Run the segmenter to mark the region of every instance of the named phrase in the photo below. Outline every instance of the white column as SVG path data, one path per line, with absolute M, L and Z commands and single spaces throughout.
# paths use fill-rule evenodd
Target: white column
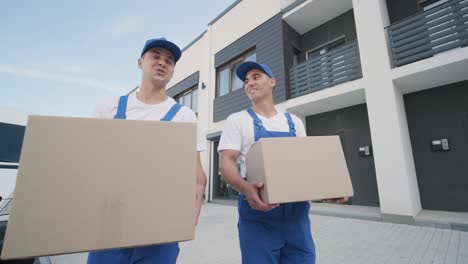
M 360 52 L 362 68 L 373 148 L 381 210 L 384 218 L 386 215 L 390 221 L 393 216 L 406 216 L 409 222 L 421 209 L 421 205 L 415 169 L 406 116 L 402 94 L 392 82 L 390 57 L 385 29 L 389 24 L 386 0 L 353 0 L 353 6 Z

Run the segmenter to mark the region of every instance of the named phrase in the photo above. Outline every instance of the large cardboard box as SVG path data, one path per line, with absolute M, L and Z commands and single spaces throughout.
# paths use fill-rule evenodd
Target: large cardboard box
M 189 240 L 194 239 L 195 211 L 195 175 L 196 125 L 192 123 L 57 117 L 30 116 L 25 135 L 15 192 L 1 258 L 9 259 L 128 247 Z
M 246 156 L 247 181 L 262 181 L 264 185 L 260 192 L 261 198 L 264 202 L 271 204 L 300 201 L 319 200 L 328 198 L 349 197 L 353 196 L 353 190 L 346 162 L 339 137 L 335 136 L 316 136 L 318 137 L 286 138 L 263 138 L 253 145 Z

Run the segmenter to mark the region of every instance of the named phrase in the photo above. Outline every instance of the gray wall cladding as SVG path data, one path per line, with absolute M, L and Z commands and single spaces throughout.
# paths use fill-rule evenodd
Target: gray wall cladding
M 283 22 L 283 32 L 284 36 L 283 38 L 284 44 L 283 46 L 284 50 L 284 54 L 285 76 L 285 83 L 287 94 L 287 98 L 290 98 L 289 94 L 290 88 L 289 70 L 294 64 L 294 58 L 295 54 L 301 54 L 301 48 L 300 44 L 301 36 L 290 26 L 285 22 Z
M 173 97 L 196 85 L 198 85 L 199 81 L 199 71 L 197 71 L 171 87 L 166 92 L 168 96 Z
M 421 0 L 386 0 L 388 13 L 389 15 L 390 23 L 392 24 L 401 20 L 407 17 L 415 14 L 421 10 L 419 4 L 417 3 Z
M 273 94 L 274 103 L 279 103 L 286 100 L 285 71 L 283 52 L 283 32 L 282 25 L 283 23 L 281 14 L 278 14 L 222 50 L 215 54 L 215 67 L 217 68 L 231 61 L 240 55 L 254 48 L 256 49 L 257 62 L 266 64 L 270 67 L 277 81 Z M 250 102 L 243 89 L 240 89 L 220 97 L 216 97 L 214 101 L 213 121 L 216 122 L 224 120 L 231 114 L 245 109 L 250 106 Z
M 317 27 L 306 33 L 301 36 L 300 45 L 302 51 L 298 59 L 298 63 L 305 61 L 306 57 L 306 52 L 345 35 L 346 43 L 351 42 L 357 39 L 354 15 L 353 10 L 350 10 Z

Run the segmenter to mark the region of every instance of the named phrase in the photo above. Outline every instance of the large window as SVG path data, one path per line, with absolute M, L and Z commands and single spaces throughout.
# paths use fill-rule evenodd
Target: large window
M 236 75 L 236 71 L 240 64 L 246 61 L 256 61 L 256 55 L 255 51 L 251 51 L 247 53 L 222 66 L 217 69 L 217 89 L 216 93 L 217 97 L 222 96 L 239 89 L 243 88 L 243 83 Z
M 175 96 L 174 98 L 178 103 L 187 107 L 191 109 L 197 114 L 198 114 L 198 91 L 197 86 L 195 86 Z

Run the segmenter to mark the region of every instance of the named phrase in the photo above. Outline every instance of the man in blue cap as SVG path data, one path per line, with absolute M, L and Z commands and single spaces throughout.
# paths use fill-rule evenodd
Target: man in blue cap
M 245 156 L 252 145 L 261 138 L 274 137 L 305 137 L 306 133 L 302 121 L 294 115 L 276 110 L 273 101 L 273 92 L 276 82 L 272 72 L 266 65 L 248 61 L 238 67 L 236 74 L 244 83 L 245 91 L 253 106 L 246 110 L 230 115 L 227 119 L 223 129 L 219 145 L 221 174 L 228 183 L 240 192 L 238 203 L 239 218 L 238 227 L 240 245 L 243 264 L 272 264 L 303 263 L 311 264 L 315 263 L 315 248 L 311 233 L 309 217 L 309 202 L 300 202 L 281 204 L 267 204 L 262 201 L 259 195 L 259 191 L 263 186 L 262 182 L 250 183 L 246 181 L 246 175 Z M 326 202 L 345 203 L 349 198 L 338 198 L 324 201 Z M 235 164 L 238 159 L 240 163 L 240 174 Z
M 138 92 L 115 98 L 97 107 L 94 113 L 94 117 L 103 118 L 153 120 L 181 122 L 199 122 L 193 110 L 179 104 L 166 95 L 166 87 L 173 75 L 175 65 L 181 56 L 181 51 L 177 45 L 163 38 L 149 39 L 145 44 L 138 60 L 138 67 L 143 71 Z M 178 243 L 170 243 L 168 244 L 122 249 L 90 252 L 87 264 L 131 264 L 135 263 L 144 264 L 154 263 L 175 264 L 179 251 Z M 196 214 L 195 225 L 199 216 L 206 184 L 206 177 L 202 169 L 199 152 L 206 150 L 206 141 L 202 128 L 198 125 L 197 138 L 196 165 L 196 203 L 195 208 Z

